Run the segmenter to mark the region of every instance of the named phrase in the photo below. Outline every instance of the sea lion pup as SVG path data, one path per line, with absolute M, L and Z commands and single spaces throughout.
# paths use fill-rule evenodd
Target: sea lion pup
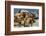
M 35 21 L 33 15 L 28 13 L 26 13 L 25 20 L 25 25 L 27 25 L 31 24 L 31 27 L 32 25 Z
M 24 23 L 24 13 L 16 13 L 15 17 L 14 18 L 14 22 L 18 22 L 18 23 L 23 25 Z
M 16 13 L 14 17 L 15 26 L 16 25 L 22 24 L 21 23 L 21 16 L 20 18 L 21 13 Z

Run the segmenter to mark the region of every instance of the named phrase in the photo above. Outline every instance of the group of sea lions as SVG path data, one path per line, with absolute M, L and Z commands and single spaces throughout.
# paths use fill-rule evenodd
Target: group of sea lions
M 14 25 L 21 25 L 25 26 L 31 24 L 31 27 L 32 25 L 35 21 L 34 17 L 36 16 L 30 13 L 24 12 L 20 12 L 22 13 L 16 13 L 14 17 Z

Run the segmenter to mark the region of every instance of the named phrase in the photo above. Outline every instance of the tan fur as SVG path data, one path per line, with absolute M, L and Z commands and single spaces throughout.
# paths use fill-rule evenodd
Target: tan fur
M 26 24 L 24 23 L 30 24 L 28 23 L 32 24 L 34 20 L 32 13 L 31 16 L 29 14 L 25 13 L 16 13 L 15 17 L 14 18 L 14 22 L 20 23 L 19 22 L 22 24 Z

